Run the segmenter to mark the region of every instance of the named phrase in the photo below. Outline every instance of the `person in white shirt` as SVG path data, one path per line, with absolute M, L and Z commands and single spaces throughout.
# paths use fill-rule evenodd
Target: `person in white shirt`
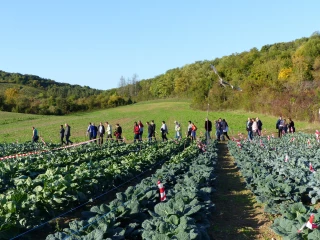
M 168 141 L 167 136 L 166 136 L 168 132 L 167 125 L 166 126 L 165 121 L 162 121 L 162 125 L 160 130 L 162 134 L 162 141 L 166 141 L 164 140 Z
M 112 139 L 112 128 L 111 123 L 110 125 L 107 121 L 105 124 L 106 126 L 107 140 L 110 139 L 108 140 Z
M 258 134 L 258 126 L 257 122 L 253 117 L 252 119 L 252 128 L 253 136 L 257 136 Z

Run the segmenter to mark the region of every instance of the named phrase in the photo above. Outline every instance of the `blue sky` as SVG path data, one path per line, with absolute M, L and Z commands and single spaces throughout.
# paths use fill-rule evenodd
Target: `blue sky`
M 224 56 L 249 50 L 254 47 L 260 49 L 263 45 L 290 41 L 304 37 L 308 37 L 314 32 L 320 30 L 319 17 L 320 1 L 312 0 L 303 2 L 294 0 L 244 1 L 229 0 L 223 1 L 187 1 L 178 0 L 148 1 L 120 1 L 98 0 L 94 1 L 74 0 L 57 0 L 53 1 L 33 0 L 12 0 L 1 2 L 0 27 L 0 70 L 25 74 L 31 74 L 65 83 L 84 85 L 104 90 L 118 87 L 120 77 L 130 78 L 136 73 L 140 80 L 150 78 L 163 73 L 170 69 L 183 66 L 200 60 L 210 60 Z

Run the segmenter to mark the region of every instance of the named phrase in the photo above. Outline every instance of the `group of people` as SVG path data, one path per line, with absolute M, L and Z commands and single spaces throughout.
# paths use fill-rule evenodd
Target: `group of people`
M 93 140 L 95 143 L 97 138 L 98 140 L 98 144 L 103 144 L 104 138 L 106 135 L 106 140 L 112 140 L 113 138 L 114 135 L 117 141 L 121 141 L 122 139 L 122 128 L 118 122 L 116 125 L 114 131 L 112 131 L 112 126 L 109 122 L 105 122 L 105 124 L 104 125 L 101 121 L 97 127 L 94 123 L 89 122 L 89 124 L 87 128 L 87 132 L 86 134 L 89 138 L 89 140 Z
M 230 137 L 228 136 L 229 126 L 226 120 L 221 118 L 217 119 L 219 120 L 215 120 L 216 137 L 218 141 L 223 141 L 227 139 L 230 140 Z
M 90 122 L 86 130 L 86 136 L 91 140 L 99 144 L 103 144 L 105 138 L 108 142 L 108 140 L 113 140 L 115 136 L 116 141 L 123 141 L 122 132 L 122 128 L 119 123 L 116 124 L 114 129 L 108 121 L 103 124 L 101 121 L 97 127 L 94 123 Z M 223 139 L 224 136 L 230 139 L 227 133 L 228 131 L 228 125 L 225 119 L 221 119 L 215 121 L 216 127 L 216 136 L 218 140 Z M 71 128 L 66 122 L 65 129 L 63 125 L 60 126 L 60 137 L 61 145 L 68 145 L 74 143 L 70 140 L 71 132 Z M 142 141 L 145 128 L 141 120 L 134 122 L 133 131 L 134 136 L 133 137 L 134 142 Z M 149 142 L 156 141 L 156 125 L 154 120 L 146 121 L 147 133 L 147 138 Z M 194 122 L 190 120 L 187 128 L 186 137 L 192 140 L 196 140 L 197 135 L 196 133 L 198 129 Z M 207 140 L 211 138 L 212 122 L 206 117 L 204 126 L 205 130 L 205 136 Z M 161 137 L 162 141 L 167 141 L 168 128 L 166 122 L 162 121 L 160 129 Z M 181 125 L 178 121 L 174 121 L 175 138 L 178 140 L 182 138 L 182 129 Z M 33 131 L 32 142 L 37 142 L 39 138 L 37 129 L 34 127 L 32 127 Z
M 246 123 L 246 130 L 248 133 L 248 139 L 252 140 L 255 136 L 261 136 L 262 127 L 263 123 L 262 122 L 259 118 L 260 117 L 252 118 L 248 117 L 248 119 Z
M 74 143 L 69 139 L 71 135 L 71 128 L 66 122 L 65 125 L 65 129 L 63 125 L 60 125 L 60 140 L 62 145 L 64 144 L 69 145 L 69 143 L 72 144 Z M 39 138 L 38 131 L 35 127 L 32 127 L 32 142 L 38 142 Z M 65 138 L 65 142 L 64 140 Z
M 284 118 L 281 116 L 280 116 L 276 123 L 276 128 L 278 131 L 278 136 L 279 138 L 283 136 L 284 134 L 289 133 L 294 133 L 295 131 L 294 121 L 290 118 L 288 118 L 288 121 Z
M 134 136 L 134 142 L 141 141 L 142 141 L 143 134 L 144 130 L 144 126 L 141 120 L 137 121 L 139 122 L 134 122 L 134 126 L 133 130 Z M 156 125 L 154 122 L 154 120 L 149 121 L 146 122 L 148 134 L 148 141 L 151 142 L 153 138 L 156 142 L 156 135 L 155 137 L 156 131 Z M 166 134 L 167 132 L 164 132 L 162 139 L 164 140 L 166 139 L 167 141 Z M 165 124 L 165 128 L 167 129 L 166 126 Z M 163 122 L 164 124 L 164 121 Z

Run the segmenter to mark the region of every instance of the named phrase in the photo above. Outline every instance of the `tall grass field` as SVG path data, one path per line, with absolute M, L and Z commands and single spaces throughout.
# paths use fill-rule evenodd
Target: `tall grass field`
M 190 108 L 190 102 L 186 101 L 173 100 L 162 100 L 142 102 L 126 106 L 104 110 L 89 112 L 72 114 L 64 116 L 49 116 L 26 114 L 3 112 L 0 111 L 0 143 L 7 142 L 20 142 L 31 141 L 32 131 L 32 126 L 36 127 L 40 135 L 45 142 L 59 143 L 59 137 L 60 125 L 67 123 L 71 126 L 71 135 L 70 139 L 74 142 L 80 142 L 88 139 L 86 132 L 89 122 L 95 123 L 96 127 L 101 122 L 105 123 L 107 121 L 114 127 L 116 123 L 119 123 L 123 130 L 123 137 L 129 142 L 133 140 L 133 125 L 134 121 L 141 120 L 145 126 L 143 137 L 147 138 L 147 128 L 145 122 L 154 120 L 156 124 L 156 131 L 160 140 L 160 133 L 161 121 L 166 121 L 169 131 L 169 138 L 175 137 L 174 126 L 174 121 L 181 123 L 183 133 L 185 133 L 190 119 L 198 127 L 197 136 L 204 135 L 204 123 L 207 115 L 212 122 L 219 118 L 225 118 L 228 123 L 230 136 L 236 136 L 240 132 L 246 134 L 245 126 L 248 117 L 259 117 L 263 123 L 263 128 L 267 134 L 276 133 L 275 125 L 278 117 L 259 114 L 253 112 L 235 111 L 204 111 L 194 110 Z M 305 122 L 295 122 L 297 131 L 314 132 L 320 124 L 312 124 Z

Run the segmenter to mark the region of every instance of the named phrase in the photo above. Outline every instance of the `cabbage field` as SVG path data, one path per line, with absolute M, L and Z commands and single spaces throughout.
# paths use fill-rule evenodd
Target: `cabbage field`
M 101 146 L 92 143 L 78 146 L 73 148 L 59 149 L 55 145 L 31 144 L 0 144 L 1 157 L 11 155 L 15 157 L 0 161 L 0 239 L 29 239 L 24 234 L 43 226 L 53 219 L 73 211 L 82 205 L 91 203 L 91 208 L 82 212 L 82 218 L 69 222 L 69 227 L 47 236 L 47 239 L 124 239 L 130 235 L 130 239 L 154 239 L 155 236 L 162 239 L 209 239 L 206 229 L 210 226 L 209 217 L 214 206 L 209 197 L 214 190 L 211 186 L 214 179 L 214 165 L 217 159 L 216 143 L 206 146 L 200 142 L 192 143 L 187 140 L 162 142 L 131 144 L 108 142 Z M 156 172 L 142 179 L 140 183 L 129 187 L 123 192 L 118 192 L 114 200 L 104 204 L 94 205 L 94 200 L 123 184 L 152 169 Z M 160 179 L 165 187 L 167 201 L 161 203 L 157 183 Z M 37 153 L 24 156 L 26 152 Z
M 297 133 L 295 134 L 287 134 L 281 138 L 263 137 L 256 137 L 253 141 L 239 140 L 229 141 L 228 146 L 229 150 L 246 181 L 246 187 L 252 191 L 256 197 L 257 201 L 265 205 L 265 212 L 272 214 L 275 219 L 271 227 L 274 232 L 282 237 L 289 240 L 310 239 L 320 239 L 320 232 L 315 224 L 320 222 L 320 210 L 318 212 L 320 196 L 320 145 L 316 137 L 310 134 Z M 312 225 L 312 221 L 305 225 L 309 221 L 310 216 L 314 216 L 314 221 Z

